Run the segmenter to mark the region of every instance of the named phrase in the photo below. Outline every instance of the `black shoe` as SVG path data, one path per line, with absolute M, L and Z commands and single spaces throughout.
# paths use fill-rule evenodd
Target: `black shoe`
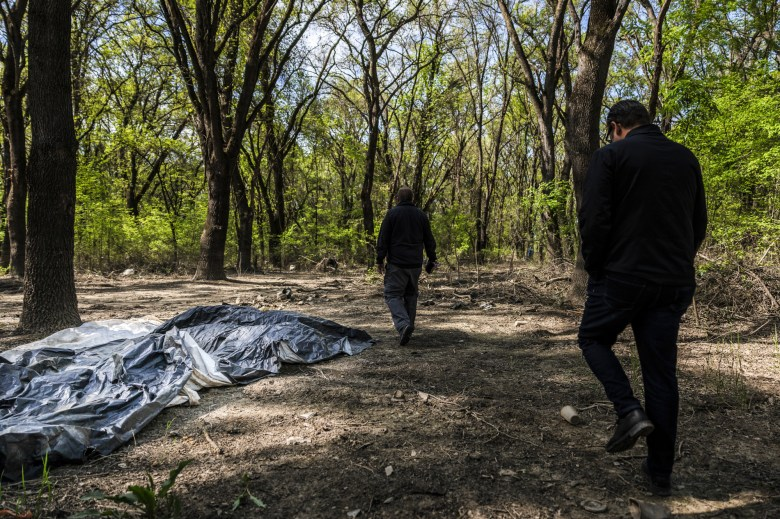
M 669 477 L 652 476 L 649 472 L 647 460 L 646 459 L 642 462 L 641 469 L 649 490 L 653 495 L 661 497 L 667 497 L 671 495 L 671 483 Z
M 618 420 L 613 436 L 606 445 L 607 452 L 614 453 L 625 451 L 633 447 L 639 438 L 650 434 L 654 430 L 654 426 L 642 409 L 636 409 L 624 417 Z
M 414 330 L 413 326 L 409 325 L 402 329 L 400 336 L 400 345 L 404 345 L 408 344 L 411 338 L 412 334 Z

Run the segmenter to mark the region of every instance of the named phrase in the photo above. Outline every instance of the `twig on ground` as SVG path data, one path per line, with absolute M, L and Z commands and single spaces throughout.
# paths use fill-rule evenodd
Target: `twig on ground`
M 769 324 L 773 322 L 776 318 L 777 317 L 772 317 L 765 322 L 753 331 L 746 333 L 746 335 L 751 335 L 755 334 Z
M 584 411 L 592 408 L 603 407 L 610 407 L 612 406 L 611 402 L 594 402 L 594 403 L 588 406 L 582 407 L 577 407 L 578 411 Z
M 548 286 L 553 283 L 561 281 L 569 281 L 571 280 L 570 276 L 559 276 L 561 277 L 556 277 L 542 282 L 546 286 Z
M 696 299 L 694 296 L 692 299 L 692 306 L 694 314 L 696 325 L 696 326 L 700 326 L 700 319 L 697 304 Z
M 355 462 L 351 462 L 352 464 L 369 472 L 373 475 L 376 475 L 376 472 L 370 468 L 363 465 Z
M 770 301 L 770 308 L 775 308 L 779 306 L 778 302 L 764 282 L 756 273 L 748 269 L 744 270 L 758 283 L 765 293 Z
M 205 438 L 210 445 L 214 450 L 216 452 L 222 455 L 223 451 L 213 440 L 212 440 L 205 427 L 203 427 L 202 430 L 203 433 Z

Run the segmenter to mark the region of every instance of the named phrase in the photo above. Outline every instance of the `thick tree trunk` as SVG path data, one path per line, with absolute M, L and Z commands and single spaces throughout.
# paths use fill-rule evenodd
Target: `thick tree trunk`
M 50 331 L 81 324 L 77 304 L 73 266 L 74 242 L 76 143 L 71 100 L 70 43 L 71 10 L 70 3 L 57 0 L 33 0 L 30 5 L 29 20 L 29 108 L 31 124 L 31 148 L 28 174 L 29 188 L 28 226 L 23 307 L 20 320 L 20 329 L 31 331 Z
M 630 0 L 620 0 L 617 4 L 611 0 L 594 0 L 591 4 L 586 38 L 579 48 L 578 57 L 577 77 L 574 83 L 568 109 L 568 120 L 565 144 L 571 163 L 574 188 L 577 208 L 580 207 L 585 177 L 591 156 L 599 147 L 599 127 L 602 104 L 610 62 L 614 47 L 615 39 Z M 584 264 L 578 251 L 578 258 L 572 278 L 572 284 L 569 296 L 572 301 L 578 302 L 584 299 L 587 276 L 584 272 Z
M 200 240 L 200 255 L 196 272 L 195 279 L 212 280 L 221 280 L 226 279 L 224 268 L 224 254 L 229 222 L 230 190 L 230 177 L 232 168 L 236 167 L 235 162 L 229 160 L 227 156 L 221 154 L 212 154 L 209 161 L 206 165 L 206 172 L 209 197 L 206 219 Z

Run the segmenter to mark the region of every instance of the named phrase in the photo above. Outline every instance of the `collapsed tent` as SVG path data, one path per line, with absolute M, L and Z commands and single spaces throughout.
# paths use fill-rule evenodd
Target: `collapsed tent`
M 194 308 L 160 325 L 153 322 L 102 321 L 59 332 L 41 341 L 0 353 L 0 465 L 4 479 L 17 480 L 39 474 L 45 458 L 50 465 L 83 460 L 91 451 L 106 455 L 127 442 L 167 406 L 198 402 L 198 389 L 249 382 L 279 372 L 281 363 L 314 363 L 343 353 L 351 355 L 359 353 L 375 342 L 365 331 L 345 327 L 328 320 L 285 311 L 261 311 L 251 307 L 222 305 Z

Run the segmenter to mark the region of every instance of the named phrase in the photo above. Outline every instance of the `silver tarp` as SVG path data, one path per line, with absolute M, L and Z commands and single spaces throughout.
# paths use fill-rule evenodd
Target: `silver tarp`
M 374 343 L 369 334 L 321 318 L 283 311 L 261 311 L 251 307 L 223 305 L 193 308 L 160 325 L 154 322 L 98 321 L 52 335 L 44 340 L 0 353 L 0 464 L 4 478 L 14 480 L 36 477 L 46 456 L 50 465 L 79 461 L 93 452 L 106 455 L 127 442 L 168 405 L 198 404 L 198 389 L 249 382 L 279 372 L 281 363 L 315 363 L 343 353 L 351 355 L 359 353 Z

